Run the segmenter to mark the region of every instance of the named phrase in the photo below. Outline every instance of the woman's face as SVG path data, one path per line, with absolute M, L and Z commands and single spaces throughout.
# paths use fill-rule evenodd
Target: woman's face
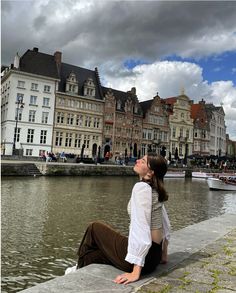
M 134 171 L 138 174 L 140 178 L 145 178 L 146 175 L 151 171 L 148 166 L 147 161 L 147 155 L 146 155 L 140 159 L 137 160 L 134 167 Z

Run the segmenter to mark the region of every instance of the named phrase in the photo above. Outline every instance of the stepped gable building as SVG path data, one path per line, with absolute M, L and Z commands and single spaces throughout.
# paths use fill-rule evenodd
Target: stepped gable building
M 219 157 L 227 155 L 226 154 L 226 131 L 225 118 L 225 114 L 222 106 L 215 106 L 212 104 L 205 104 L 208 121 L 210 121 L 210 155 L 219 156 Z
M 95 70 L 91 70 L 60 62 L 62 58 L 57 58 L 57 64 L 60 77 L 60 82 L 56 96 L 55 113 L 53 139 L 53 149 L 55 153 L 59 153 L 64 152 L 68 154 L 72 154 L 84 157 L 95 157 L 101 149 L 103 138 L 103 123 L 104 101 L 100 80 L 97 68 Z
M 104 119 L 104 154 L 111 151 L 114 156 L 133 157 L 139 157 L 141 152 L 142 130 L 142 110 L 139 104 L 138 99 L 136 95 L 136 89 L 132 87 L 131 91 L 125 92 L 105 87 L 101 87 L 103 91 L 105 100 Z
M 192 102 L 189 97 L 184 94 L 183 90 L 180 96 L 163 99 L 163 102 L 167 111 L 169 115 L 170 137 L 170 152 L 171 152 L 170 156 L 173 158 L 183 158 L 187 156 L 192 154 L 193 148 L 193 120 L 191 117 L 191 106 Z
M 55 61 L 54 56 L 38 52 L 37 47 L 32 50 L 27 50 L 23 56 L 16 55 L 13 64 L 9 67 L 2 68 L 1 79 L 2 85 L 1 90 L 2 94 L 1 103 L 2 140 L 1 143 L 2 153 L 6 155 L 19 154 L 27 156 L 38 156 L 43 152 L 52 150 L 52 144 L 53 122 L 56 90 L 60 79 Z
M 145 101 L 140 103 L 143 113 L 143 125 L 142 142 L 142 146 L 141 153 L 143 157 L 148 151 L 153 151 L 158 153 L 162 153 L 164 156 L 169 150 L 169 127 L 168 114 L 158 94 L 151 100 Z
M 193 141 L 194 141 L 192 154 L 194 155 L 205 156 L 209 156 L 210 154 L 210 122 L 208 119 L 207 113 L 205 105 L 206 104 L 204 100 L 203 99 L 197 104 L 192 104 L 191 107 L 191 118 L 192 118 L 194 122 L 194 126 Z

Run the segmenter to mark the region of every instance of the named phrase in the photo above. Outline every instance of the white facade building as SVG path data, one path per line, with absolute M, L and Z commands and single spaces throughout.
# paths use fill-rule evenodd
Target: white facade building
M 209 108 L 211 112 L 210 129 L 210 153 L 211 155 L 222 156 L 226 155 L 226 131 L 225 118 L 225 114 L 223 108 L 224 107 L 216 107 L 212 104 L 208 104 L 208 110 Z
M 1 91 L 2 95 L 1 102 L 1 129 L 2 133 L 1 142 L 1 153 L 7 155 L 13 155 L 14 142 L 15 144 L 16 154 L 20 153 L 25 156 L 39 156 L 42 151 L 46 151 L 50 152 L 52 148 L 52 140 L 54 113 L 55 93 L 59 79 L 51 78 L 21 71 L 16 68 L 6 68 L 2 75 L 2 86 Z

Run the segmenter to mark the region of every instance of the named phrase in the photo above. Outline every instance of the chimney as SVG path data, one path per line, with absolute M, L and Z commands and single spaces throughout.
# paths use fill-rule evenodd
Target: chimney
M 205 100 L 204 101 L 203 97 L 201 101 L 199 101 L 199 104 L 205 104 Z
M 136 95 L 136 87 L 132 87 L 131 89 L 131 93 L 134 95 Z
M 61 64 L 62 57 L 62 53 L 58 51 L 57 50 L 54 54 L 54 59 L 57 65 L 60 66 Z
M 36 47 L 34 47 L 33 50 L 34 52 L 38 52 L 38 48 Z

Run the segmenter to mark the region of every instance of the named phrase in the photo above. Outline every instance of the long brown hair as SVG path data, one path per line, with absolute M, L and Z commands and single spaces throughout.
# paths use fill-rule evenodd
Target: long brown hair
M 149 182 L 153 189 L 154 187 L 158 193 L 160 202 L 167 201 L 168 199 L 168 194 L 165 189 L 163 180 L 165 175 L 167 171 L 167 163 L 165 159 L 162 156 L 152 152 L 151 152 L 147 154 L 147 164 L 150 169 L 154 172 L 154 174 L 150 180 Z

